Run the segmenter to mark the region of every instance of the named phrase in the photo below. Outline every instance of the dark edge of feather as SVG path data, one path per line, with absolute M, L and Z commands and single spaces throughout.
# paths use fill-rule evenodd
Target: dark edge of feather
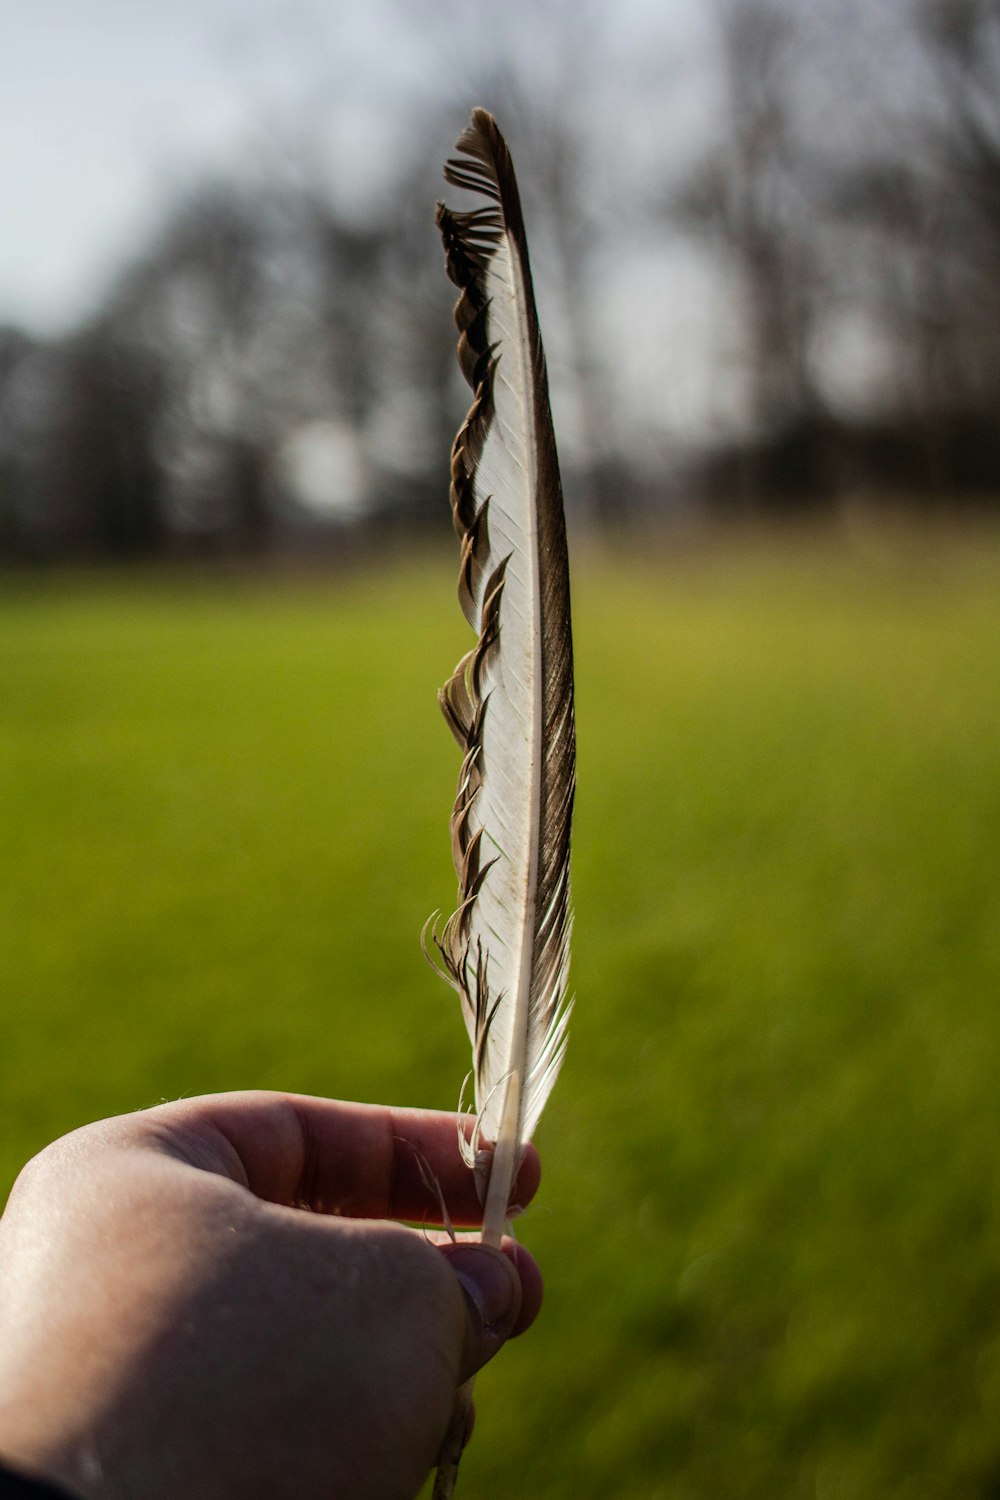
M 458 992 L 475 1047 L 485 1019 L 476 1012 L 488 1003 L 484 957 L 481 953 L 470 975 L 469 926 L 476 897 L 492 861 L 480 864 L 481 837 L 469 835 L 469 814 L 482 781 L 482 724 L 487 705 L 481 688 L 496 646 L 498 610 L 504 572 L 489 581 L 480 618 L 475 601 L 483 595 L 485 559 L 489 556 L 488 499 L 479 502 L 475 492 L 475 475 L 493 416 L 494 356 L 486 337 L 488 302 L 485 281 L 489 258 L 505 231 L 498 188 L 489 155 L 475 127 L 475 119 L 457 143 L 466 158 L 450 160 L 444 169 L 447 182 L 486 197 L 491 205 L 463 212 L 437 204 L 436 220 L 444 244 L 447 275 L 461 290 L 453 313 L 459 333 L 457 356 L 463 374 L 473 391 L 473 400 L 452 446 L 450 496 L 454 526 L 460 542 L 459 599 L 463 612 L 478 636 L 476 646 L 464 656 L 438 695 L 442 711 L 464 755 L 451 820 L 452 855 L 459 884 L 459 904 L 440 934 L 432 934 L 445 976 Z

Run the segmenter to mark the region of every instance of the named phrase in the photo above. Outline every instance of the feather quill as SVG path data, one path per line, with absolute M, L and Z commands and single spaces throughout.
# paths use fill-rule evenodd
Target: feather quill
M 561 484 L 521 206 L 510 153 L 492 115 L 477 108 L 444 171 L 447 182 L 481 196 L 486 203 L 465 212 L 436 207 L 449 275 L 462 291 L 455 309 L 459 362 L 475 396 L 452 448 L 450 498 L 460 546 L 459 602 L 478 639 L 439 694 L 443 712 L 464 754 L 450 826 L 460 902 L 436 941 L 446 976 L 459 994 L 473 1052 L 476 1122 L 467 1157 L 475 1166 L 484 1207 L 483 1240 L 499 1245 L 520 1160 L 558 1074 L 565 1050 L 570 1004 L 566 998 L 571 922 L 569 864 L 575 777 L 575 732 L 568 564 Z

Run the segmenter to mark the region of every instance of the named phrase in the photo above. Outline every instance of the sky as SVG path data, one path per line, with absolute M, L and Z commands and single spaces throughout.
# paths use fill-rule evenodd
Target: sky
M 0 236 L 0 319 L 43 334 L 59 333 L 88 312 L 118 270 L 152 233 L 172 193 L 206 169 L 239 166 L 264 121 L 281 119 L 330 88 L 335 75 L 340 109 L 376 132 L 378 109 L 402 82 L 412 88 L 434 71 L 410 29 L 403 39 L 390 0 L 328 0 L 318 7 L 306 0 L 174 0 L 163 6 L 141 0 L 34 0 L 34 4 L 0 7 L 0 201 L 3 205 L 3 232 Z M 696 25 L 697 0 L 609 0 L 617 32 L 626 40 L 665 23 L 680 33 Z
M 173 203 L 204 176 L 244 172 L 276 150 L 286 156 L 301 121 L 311 122 L 310 151 L 320 138 L 342 204 L 361 186 L 407 126 L 407 112 L 422 100 L 454 110 L 456 134 L 471 103 L 448 55 L 457 33 L 462 44 L 487 45 L 491 25 L 501 46 L 511 38 L 506 7 L 487 13 L 463 0 L 216 0 L 35 0 L 31 6 L 0 2 L 0 203 L 0 320 L 41 336 L 60 336 L 98 308 L 117 277 L 155 238 Z M 734 321 L 721 310 L 717 266 L 662 238 L 652 245 L 623 243 L 598 278 L 602 337 L 628 410 L 647 411 L 654 388 L 665 432 L 711 435 L 739 418 L 740 386 L 718 379 L 719 360 L 732 370 L 738 364 L 727 344 Z M 664 141 L 678 157 L 700 148 L 711 127 L 711 0 L 564 0 L 574 21 L 590 7 L 602 39 L 593 112 L 604 162 L 616 162 L 598 212 L 616 218 L 616 194 L 652 191 L 662 172 Z M 542 89 L 552 59 L 520 31 L 517 44 Z M 577 415 L 568 401 L 561 415 L 564 448 L 572 449 Z M 537 241 L 539 290 L 544 291 L 544 245 Z M 548 312 L 550 355 L 558 353 L 558 333 Z M 507 128 L 522 164 L 528 158 L 513 126 Z M 555 398 L 561 389 L 557 357 L 553 370 Z M 575 38 L 557 26 L 544 36 Z
M 280 63 L 262 70 L 258 60 L 247 73 L 245 49 L 255 29 L 265 27 L 267 12 L 250 0 L 242 11 L 251 23 L 239 32 L 232 31 L 232 7 L 217 0 L 174 0 L 164 7 L 137 0 L 39 0 L 32 6 L 6 7 L 0 20 L 0 195 L 4 208 L 4 230 L 0 244 L 0 317 L 45 332 L 59 331 L 93 304 L 114 271 L 151 230 L 171 185 L 199 168 L 230 157 L 246 132 L 248 103 L 263 82 L 271 91 L 281 88 Z

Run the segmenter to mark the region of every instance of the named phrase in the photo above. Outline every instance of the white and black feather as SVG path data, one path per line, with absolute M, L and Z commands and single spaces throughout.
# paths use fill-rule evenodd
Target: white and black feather
M 559 469 L 522 215 L 510 154 L 492 116 L 477 109 L 444 173 L 449 183 L 484 196 L 486 204 L 468 212 L 437 208 L 449 275 L 462 291 L 456 307 L 460 363 L 475 396 L 451 452 L 451 503 L 461 547 L 459 598 L 478 639 L 440 693 L 442 708 L 464 754 L 450 826 L 460 902 L 435 942 L 461 1001 L 473 1049 L 477 1121 L 474 1142 L 489 1165 L 483 1238 L 499 1242 L 520 1157 L 555 1081 L 564 1054 L 569 1007 L 566 996 L 571 922 L 569 864 L 575 777 L 575 728 L 567 547 Z

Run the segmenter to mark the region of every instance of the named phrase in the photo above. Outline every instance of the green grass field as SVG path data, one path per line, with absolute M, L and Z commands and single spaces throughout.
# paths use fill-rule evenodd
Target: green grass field
M 546 1180 L 520 1231 L 548 1275 L 541 1322 L 480 1378 L 478 1431 L 462 1468 L 462 1500 L 655 1500 L 998 1500 L 1000 1465 L 1000 536 L 898 534 L 857 547 L 752 541 L 670 555 L 579 559 L 574 574 L 580 754 L 575 856 L 577 1010 L 567 1065 L 539 1133 Z M 435 705 L 435 690 L 466 645 L 449 556 L 306 579 L 47 576 L 0 580 L 0 1004 L 0 1197 L 24 1158 L 52 1136 L 88 1119 L 190 1093 L 251 1085 L 453 1108 L 468 1061 L 456 1002 L 419 956 L 421 922 L 455 895 L 446 828 L 458 755 Z

